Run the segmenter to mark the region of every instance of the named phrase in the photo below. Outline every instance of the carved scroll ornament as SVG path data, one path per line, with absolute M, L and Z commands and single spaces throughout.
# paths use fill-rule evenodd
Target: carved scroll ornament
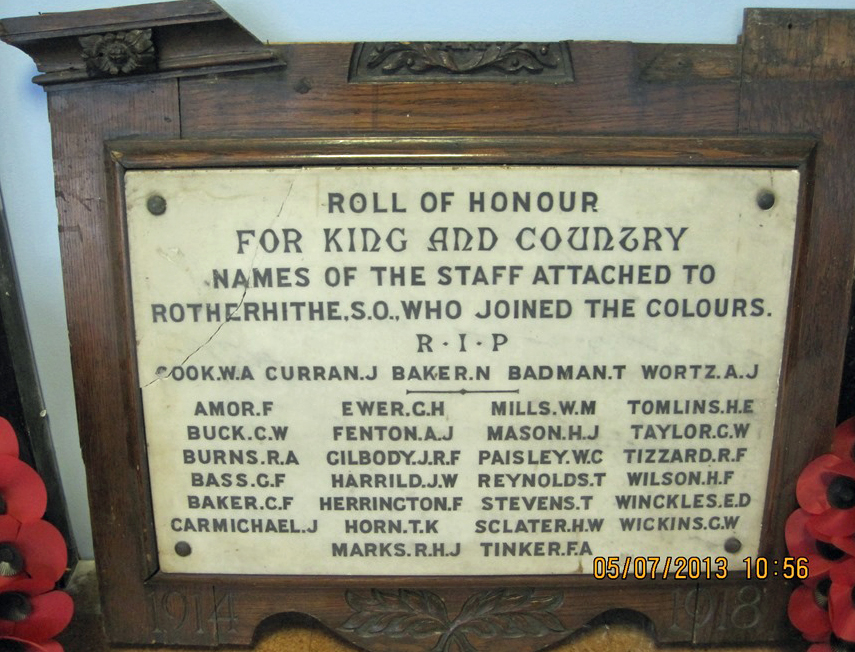
M 361 44 L 355 54 L 351 80 L 359 82 L 381 80 L 387 81 L 404 80 L 415 81 L 447 79 L 464 76 L 468 79 L 511 80 L 531 81 L 543 77 L 551 81 L 573 81 L 568 47 L 563 43 L 508 42 L 385 42 Z

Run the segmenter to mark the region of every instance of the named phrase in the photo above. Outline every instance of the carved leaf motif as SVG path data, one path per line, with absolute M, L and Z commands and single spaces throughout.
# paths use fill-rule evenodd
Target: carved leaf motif
M 537 57 L 533 52 L 524 48 L 514 48 L 502 54 L 501 58 L 497 62 L 501 67 L 511 72 L 515 72 L 524 68 L 531 71 L 538 71 L 544 68 L 544 62 Z
M 407 57 L 410 56 L 408 52 L 401 50 L 390 55 L 382 68 L 385 71 L 392 72 L 396 71 L 406 64 Z
M 352 631 L 361 636 L 368 637 L 381 635 L 393 638 L 409 637 L 422 638 L 441 635 L 448 627 L 448 618 L 444 604 L 440 598 L 431 592 L 409 590 L 387 591 L 373 590 L 366 596 L 350 591 L 346 592 L 346 600 L 355 613 L 342 625 L 343 629 Z
M 501 71 L 514 74 L 524 69 L 531 73 L 538 73 L 547 68 L 556 68 L 562 59 L 556 49 L 546 44 L 510 42 L 486 43 L 442 43 L 420 42 L 416 43 L 387 43 L 376 46 L 368 56 L 367 63 L 369 68 L 379 67 L 385 73 L 393 73 L 403 68 L 413 73 L 422 73 L 435 68 L 458 74 L 472 73 L 491 67 Z
M 533 590 L 522 590 L 502 589 L 475 595 L 467 601 L 456 620 L 460 632 L 473 634 L 483 638 L 501 637 L 506 638 L 518 638 L 524 636 L 542 636 L 552 632 L 563 632 L 564 626 L 551 611 L 561 605 L 562 598 L 560 594 L 540 596 L 535 596 Z
M 553 612 L 564 601 L 561 594 L 536 595 L 532 589 L 499 589 L 475 594 L 466 601 L 454 621 L 450 621 L 442 598 L 429 591 L 415 590 L 381 591 L 375 589 L 366 595 L 350 591 L 346 592 L 345 599 L 355 612 L 341 627 L 362 637 L 385 636 L 392 638 L 421 638 L 441 636 L 430 652 L 450 652 L 454 644 L 463 652 L 478 652 L 467 638 L 468 634 L 483 638 L 518 638 L 526 636 L 537 637 L 565 629 Z

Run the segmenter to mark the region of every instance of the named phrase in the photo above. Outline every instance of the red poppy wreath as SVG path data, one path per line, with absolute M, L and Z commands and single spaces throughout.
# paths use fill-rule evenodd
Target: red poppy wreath
M 16 435 L 9 422 L 0 417 L 0 652 L 62 652 L 62 646 L 53 639 L 69 624 L 73 611 L 73 603 L 69 594 L 55 589 L 56 583 L 65 571 L 67 564 L 66 544 L 62 535 L 53 525 L 42 519 L 47 504 L 47 491 L 39 474 L 19 459 L 19 447 Z
M 809 576 L 791 595 L 788 607 L 790 621 L 812 645 L 808 652 L 828 652 L 841 646 L 855 644 L 855 417 L 839 425 L 835 430 L 831 453 L 819 457 L 807 465 L 798 478 L 796 492 L 800 508 L 791 515 L 785 526 L 785 538 L 790 555 L 808 558 Z

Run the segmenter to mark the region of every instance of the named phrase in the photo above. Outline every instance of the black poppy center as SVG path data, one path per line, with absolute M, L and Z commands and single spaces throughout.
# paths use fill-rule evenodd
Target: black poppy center
M 8 592 L 0 593 L 0 619 L 16 622 L 24 621 L 32 612 L 33 608 L 28 596 L 21 592 Z
M 834 652 L 855 652 L 855 643 L 843 640 L 838 638 L 833 634 L 832 634 L 829 641 L 831 647 Z
M 829 504 L 838 509 L 849 509 L 855 506 L 855 480 L 845 476 L 836 476 L 830 483 L 826 493 Z
M 825 578 L 818 583 L 814 589 L 813 596 L 815 604 L 823 609 L 827 609 L 828 605 L 828 595 L 831 584 L 831 578 Z
M 816 541 L 815 547 L 820 555 L 825 559 L 832 561 L 838 560 L 846 554 L 841 550 L 832 544 L 821 541 Z
M 19 641 L 12 640 L 6 639 L 0 639 L 0 652 L 26 652 L 27 648 L 25 644 Z
M 0 546 L 0 576 L 8 577 L 16 575 L 23 571 L 24 564 L 23 557 L 15 547 L 8 543 L 2 543 Z
M 8 508 L 7 503 L 5 499 L 1 493 L 0 495 L 0 515 L 4 515 L 7 514 Z

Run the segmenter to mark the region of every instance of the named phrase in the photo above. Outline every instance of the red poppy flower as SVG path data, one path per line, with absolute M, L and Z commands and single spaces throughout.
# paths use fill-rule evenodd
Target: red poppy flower
M 827 643 L 815 643 L 807 648 L 807 652 L 834 652 L 834 651 L 831 645 Z
M 808 527 L 816 534 L 821 537 L 843 537 L 855 534 L 855 463 L 848 461 L 843 461 L 829 468 L 829 475 L 825 476 L 827 483 L 825 493 L 829 508 L 821 513 L 813 516 L 810 520 Z
M 802 634 L 805 639 L 812 642 L 820 642 L 827 641 L 831 631 L 831 623 L 827 608 L 828 602 L 828 592 L 831 582 L 829 578 L 825 578 L 816 587 L 802 586 L 797 587 L 791 595 L 788 605 L 788 615 L 791 622 Z
M 855 556 L 855 536 L 850 535 L 845 537 L 831 537 L 828 543 L 837 548 L 847 555 L 850 556 Z
M 843 460 L 834 454 L 827 454 L 819 457 L 808 464 L 798 478 L 796 490 L 799 505 L 806 511 L 814 515 L 808 526 L 814 534 L 826 539 L 833 537 L 845 537 L 855 533 L 855 479 L 855 461 Z
M 807 523 L 807 529 L 814 537 L 833 544 L 848 554 L 855 555 L 855 463 L 848 460 L 842 460 L 835 455 L 822 455 L 809 464 L 799 477 L 796 492 L 801 507 L 812 514 Z
M 4 644 L 1 649 L 11 652 L 64 652 L 62 647 L 58 642 L 53 640 L 38 642 L 38 643 L 15 637 L 8 636 L 6 637 L 0 637 L 0 641 Z
M 799 506 L 811 514 L 820 514 L 830 508 L 827 489 L 834 476 L 832 469 L 840 464 L 842 460 L 838 456 L 831 454 L 825 454 L 813 460 L 802 470 L 797 481 L 796 494 Z
M 850 461 L 855 461 L 855 416 L 842 423 L 837 426 L 832 444 L 832 453 L 836 455 L 843 460 Z
M 832 542 L 818 538 L 810 531 L 808 524 L 812 516 L 802 508 L 792 513 L 785 524 L 785 540 L 790 555 L 794 557 L 806 557 L 808 561 L 809 574 L 804 583 L 809 586 L 815 586 L 819 581 L 828 576 L 830 569 L 848 559 L 844 551 Z
M 10 455 L 14 457 L 19 457 L 19 445 L 16 433 L 9 422 L 4 418 L 0 417 L 0 455 Z
M 39 579 L 27 577 L 23 577 L 14 579 L 3 587 L 0 591 L 0 596 L 4 592 L 9 591 L 20 592 L 32 596 L 46 593 L 55 589 L 56 583 L 44 578 Z
M 63 591 L 52 591 L 34 595 L 19 591 L 2 591 L 0 595 L 0 636 L 13 636 L 35 642 L 46 641 L 56 636 L 70 623 L 74 609 L 71 597 Z
M 33 522 L 40 519 L 44 514 L 47 503 L 47 492 L 43 481 L 37 472 L 28 465 L 17 458 L 10 455 L 0 455 L 0 514 L 6 514 L 23 523 Z
M 63 575 L 67 564 L 67 552 L 64 539 L 59 531 L 55 527 L 43 520 L 23 524 L 9 516 L 0 516 L 0 590 L 14 581 L 29 577 L 54 583 Z
M 831 581 L 831 586 L 829 590 L 829 616 L 833 633 L 838 637 L 846 641 L 855 641 L 855 593 L 855 559 L 851 558 L 831 569 L 830 573 Z

